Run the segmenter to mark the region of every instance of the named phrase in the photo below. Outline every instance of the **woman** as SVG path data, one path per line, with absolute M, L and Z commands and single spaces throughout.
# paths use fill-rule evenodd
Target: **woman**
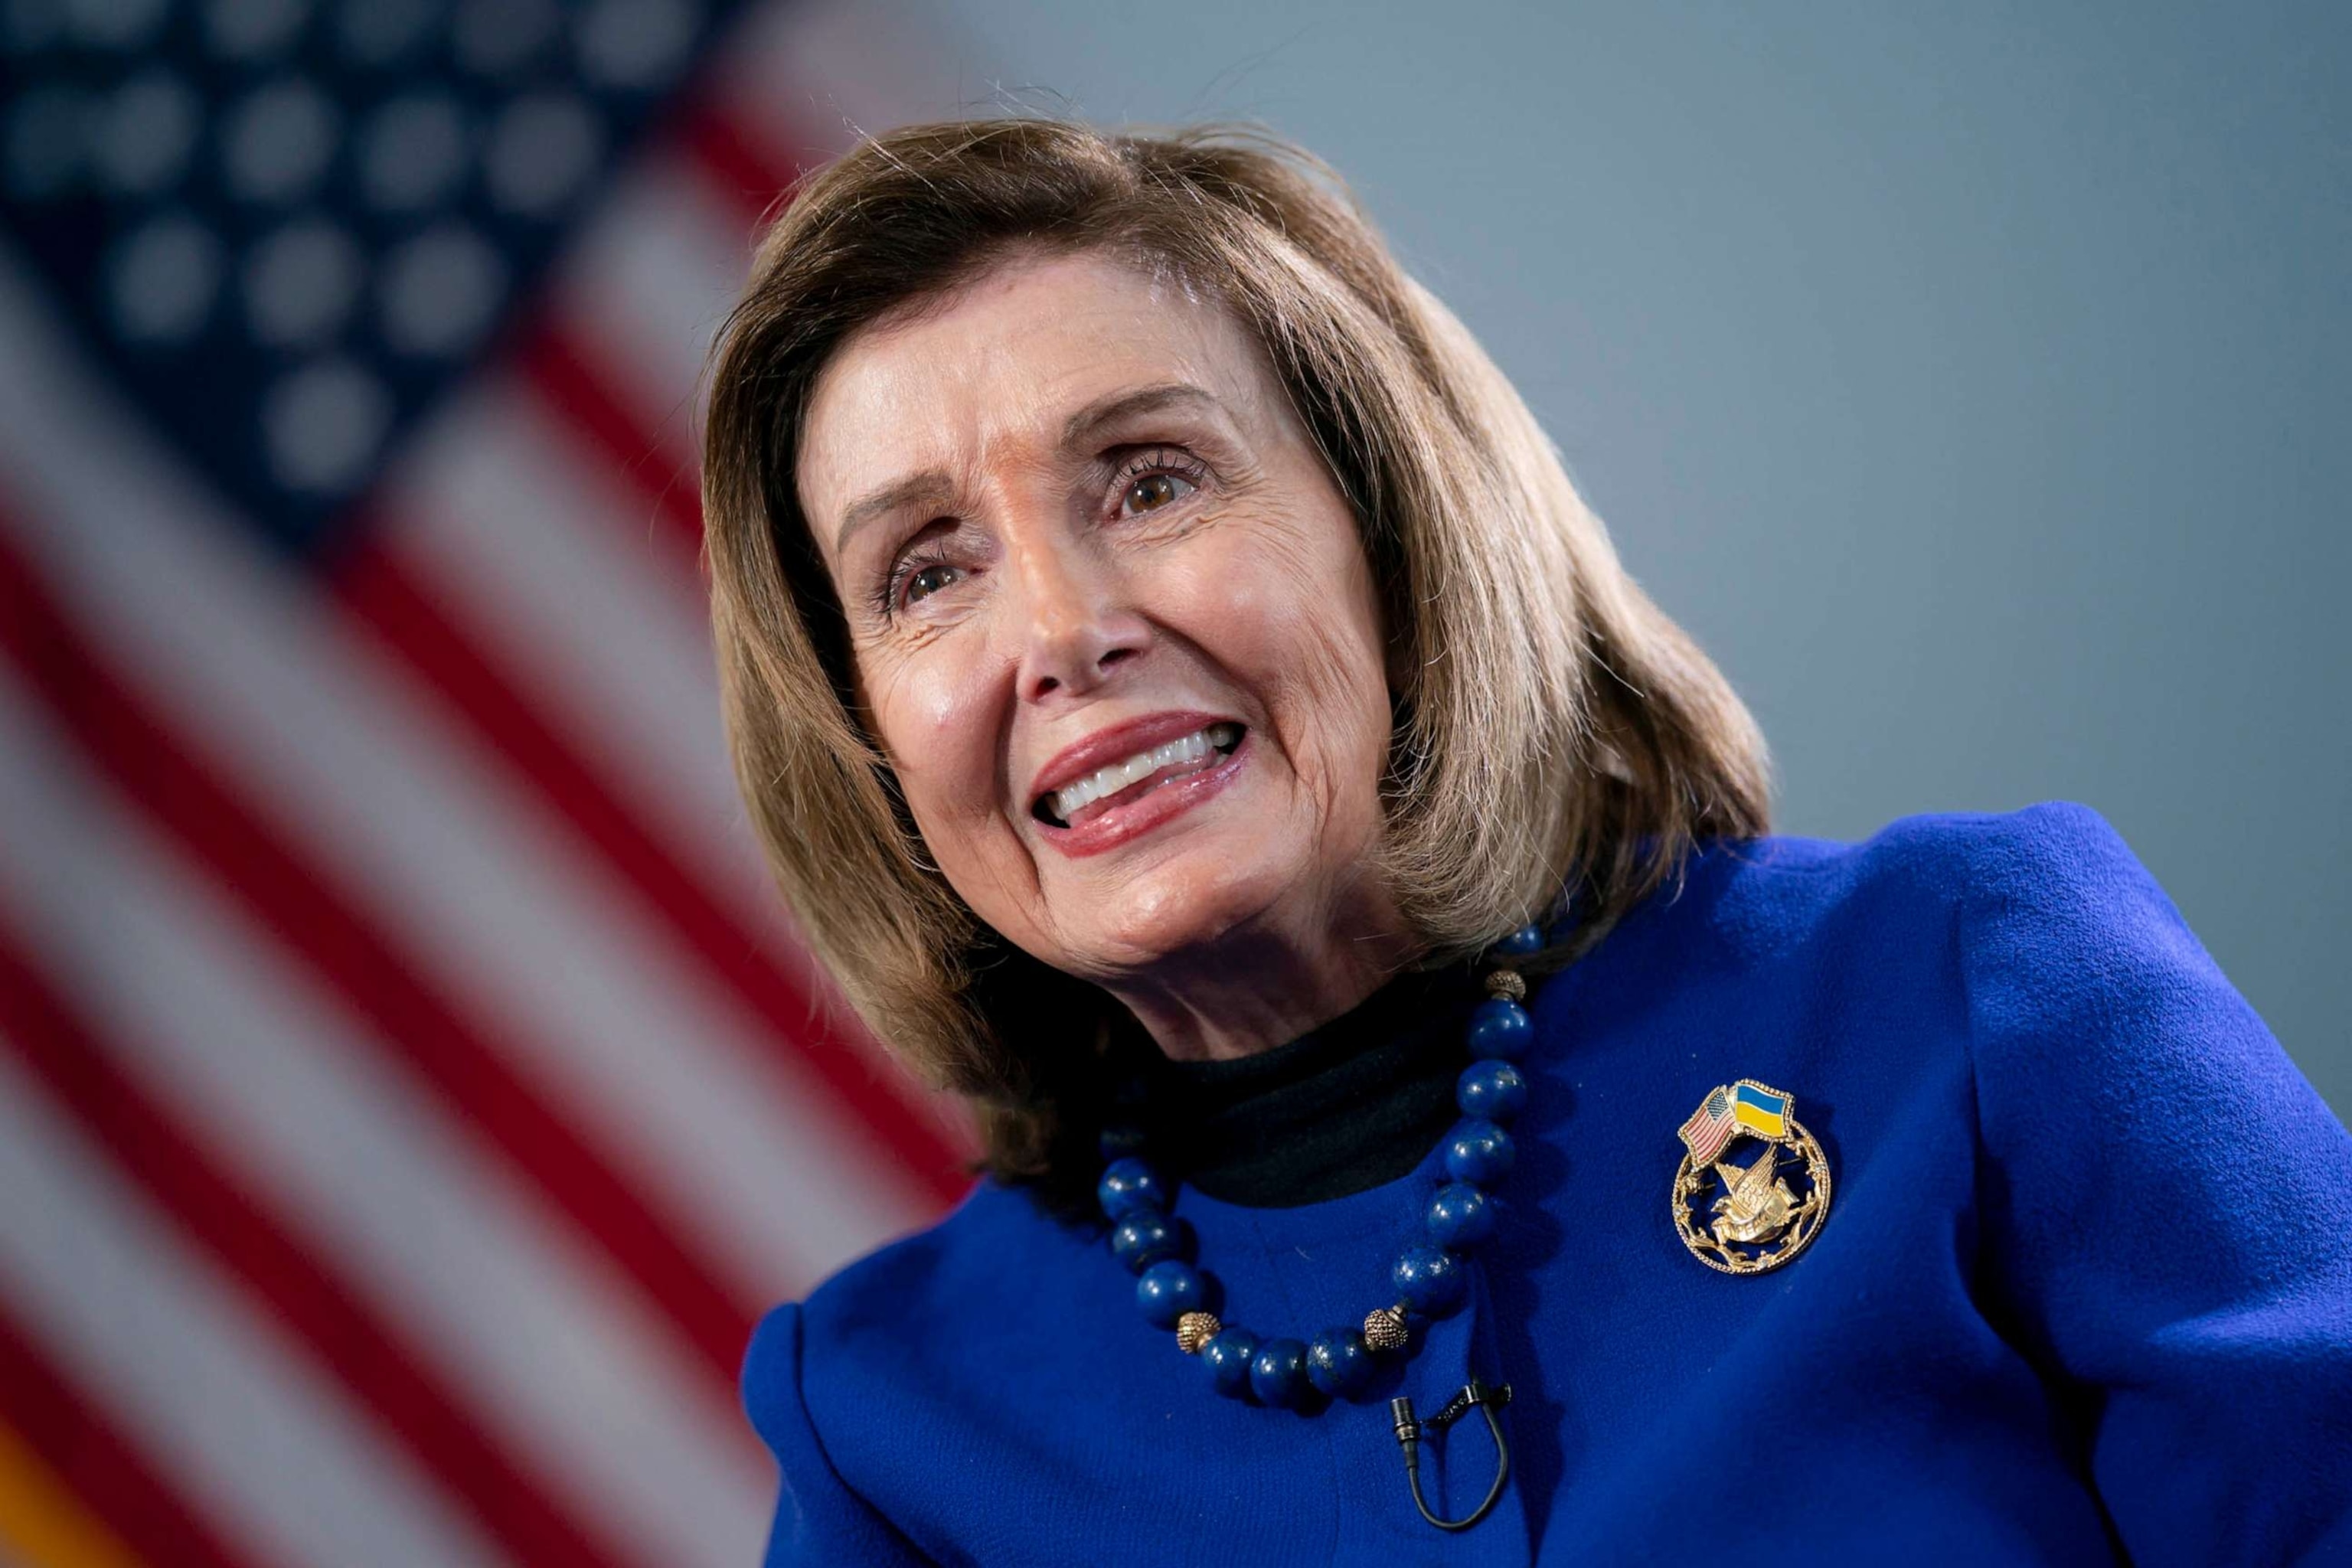
M 1202 131 L 1157 139 L 1002 119 L 893 132 L 813 175 L 770 233 L 717 354 L 705 482 L 718 641 L 740 783 L 783 889 L 820 953 L 877 1035 L 977 1110 L 989 1174 L 946 1221 L 856 1262 L 761 1324 L 743 1374 L 748 1411 L 784 1471 L 771 1562 L 1489 1562 L 1651 1560 L 1754 1542 L 1830 1560 L 2263 1562 L 2352 1551 L 2352 1142 L 2105 824 L 2081 807 L 1901 821 L 1859 847 L 1768 837 L 1762 743 L 1719 674 L 1629 582 L 1525 406 L 1454 317 L 1401 271 L 1327 170 L 1265 136 Z

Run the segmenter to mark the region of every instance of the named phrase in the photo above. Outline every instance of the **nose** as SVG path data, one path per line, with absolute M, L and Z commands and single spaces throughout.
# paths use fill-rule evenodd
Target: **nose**
M 1150 645 L 1151 628 L 1131 602 L 1123 575 L 1116 567 L 1069 543 L 1040 542 L 1023 553 L 1016 569 L 1025 593 L 1026 624 L 1018 677 L 1022 700 L 1039 702 L 1055 694 L 1081 695 L 1102 687 L 1120 665 L 1137 661 Z

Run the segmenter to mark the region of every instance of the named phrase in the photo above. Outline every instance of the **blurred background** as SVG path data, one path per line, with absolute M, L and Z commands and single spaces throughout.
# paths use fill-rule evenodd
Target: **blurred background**
M 696 557 L 695 373 L 761 215 L 797 169 L 893 122 L 1025 107 L 1118 122 L 1248 116 L 1302 140 L 1349 175 L 1404 258 L 1484 339 L 1552 432 L 1638 578 L 1722 663 L 1775 744 L 1785 831 L 1854 839 L 1905 814 L 2076 799 L 2106 814 L 2339 1114 L 2352 1107 L 2346 496 L 2352 489 L 2352 12 L 2337 5 L 1185 5 L 461 0 L 7 0 L 0 15 L 0 1560 L 26 1564 L 750 1563 L 774 1503 L 773 1472 L 736 1413 L 731 1378 L 757 1311 L 953 1205 L 966 1134 L 834 1013 L 767 890 L 724 761 Z

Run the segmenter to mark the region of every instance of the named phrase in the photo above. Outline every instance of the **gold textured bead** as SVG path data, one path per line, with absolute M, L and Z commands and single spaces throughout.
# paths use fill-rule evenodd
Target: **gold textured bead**
M 1486 976 L 1486 987 L 1490 996 L 1517 1002 L 1523 1000 L 1527 993 L 1525 979 L 1514 970 L 1499 969 Z
M 1368 1315 L 1364 1322 L 1363 1333 L 1367 1345 L 1376 1352 L 1403 1348 L 1409 1336 L 1402 1307 L 1376 1309 Z
M 1195 1354 L 1222 1330 L 1222 1323 L 1215 1315 L 1202 1310 L 1186 1311 L 1179 1318 L 1176 1331 L 1179 1347 L 1183 1353 Z

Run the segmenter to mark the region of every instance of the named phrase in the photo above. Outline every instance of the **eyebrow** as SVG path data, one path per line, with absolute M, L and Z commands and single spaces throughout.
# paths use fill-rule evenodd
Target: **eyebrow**
M 1168 383 L 1108 395 L 1075 412 L 1065 423 L 1060 443 L 1065 449 L 1078 446 L 1097 428 L 1122 419 L 1190 404 L 1222 410 L 1220 400 L 1205 389 L 1189 383 Z M 935 468 L 908 476 L 860 499 L 845 510 L 835 540 L 835 553 L 843 553 L 853 532 L 866 522 L 918 502 L 943 503 L 953 489 L 946 471 Z
M 1216 410 L 1223 406 L 1208 390 L 1188 383 L 1169 383 L 1108 395 L 1073 414 L 1065 424 L 1061 444 L 1066 448 L 1078 445 L 1097 427 L 1124 418 L 1184 405 L 1201 405 Z
M 945 498 L 950 488 L 948 476 L 942 470 L 933 469 L 909 476 L 865 497 L 845 510 L 835 541 L 835 555 L 843 554 L 853 532 L 870 520 L 929 498 Z

